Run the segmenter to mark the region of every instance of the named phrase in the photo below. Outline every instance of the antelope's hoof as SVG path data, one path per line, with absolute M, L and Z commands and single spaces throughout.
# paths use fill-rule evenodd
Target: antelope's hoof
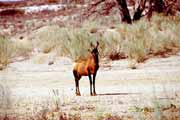
M 80 93 L 76 93 L 76 96 L 81 96 L 81 94 Z
M 92 94 L 90 95 L 92 96 L 96 96 L 98 94 L 94 93 Z

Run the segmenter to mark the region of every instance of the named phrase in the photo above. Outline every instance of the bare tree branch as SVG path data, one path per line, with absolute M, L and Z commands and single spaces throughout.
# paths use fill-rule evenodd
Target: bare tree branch
M 121 16 L 122 22 L 127 22 L 125 23 L 131 24 L 132 22 L 129 12 L 129 9 L 128 11 L 126 0 L 116 0 L 119 6 L 119 11 Z
M 146 3 L 147 0 L 140 0 L 139 4 L 135 12 L 133 17 L 133 21 L 139 20 L 142 16 L 142 12 L 144 11 Z

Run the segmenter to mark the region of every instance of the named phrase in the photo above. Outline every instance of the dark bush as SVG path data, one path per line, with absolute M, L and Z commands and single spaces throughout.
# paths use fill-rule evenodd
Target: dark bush
M 0 11 L 0 16 L 11 16 L 20 15 L 24 15 L 25 11 L 24 13 L 24 10 L 18 9 L 7 9 Z

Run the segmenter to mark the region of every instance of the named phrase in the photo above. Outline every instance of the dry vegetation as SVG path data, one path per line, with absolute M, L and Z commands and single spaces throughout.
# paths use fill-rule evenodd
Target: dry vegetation
M 50 94 L 48 98 L 43 98 L 43 101 L 38 101 L 36 98 L 36 100 L 32 97 L 28 97 L 29 101 L 25 100 L 24 98 L 20 98 L 17 103 L 12 102 L 8 96 L 9 93 L 10 95 L 10 91 L 4 86 L 2 90 L 6 93 L 2 94 L 4 95 L 3 100 L 0 104 L 2 105 L 1 108 L 7 109 L 7 112 L 9 108 L 15 109 L 11 105 L 15 104 L 17 111 L 14 111 L 15 113 L 8 113 L 4 111 L 5 115 L 1 116 L 3 114 L 0 114 L 0 120 L 21 120 L 25 119 L 40 120 L 179 120 L 180 118 L 180 107 L 178 104 L 174 104 L 174 100 L 169 99 L 163 100 L 156 97 L 155 97 L 151 100 L 152 105 L 146 104 L 142 105 L 139 100 L 139 102 L 133 105 L 129 106 L 127 111 L 123 113 L 123 115 L 119 113 L 115 113 L 107 112 L 106 108 L 100 107 L 98 103 L 99 103 L 102 99 L 97 98 L 93 100 L 93 104 L 89 102 L 92 100 L 88 101 L 89 98 L 81 98 L 79 99 L 83 99 L 87 102 L 79 104 L 76 100 L 78 99 L 73 98 L 69 99 L 69 96 L 62 96 L 58 90 L 59 89 L 53 89 L 52 92 L 53 92 L 52 97 Z M 22 109 L 22 113 L 16 114 L 18 115 L 15 114 L 18 110 L 18 107 Z M 119 100 L 115 99 L 111 105 L 115 104 L 118 100 L 119 102 L 123 99 Z M 67 110 L 69 109 L 64 110 L 63 108 L 65 107 L 69 107 L 70 106 L 71 111 Z M 109 96 L 109 100 L 105 100 L 107 103 L 111 98 L 113 96 Z M 93 112 L 93 116 L 92 114 L 84 114 L 89 112 Z M 99 102 L 97 103 L 96 104 L 97 100 L 99 100 Z M 115 109 L 119 109 L 121 108 L 117 108 Z M 70 103 L 73 102 L 74 104 Z M 118 96 L 121 97 L 123 96 Z
M 123 24 L 115 24 L 113 29 L 110 28 L 103 24 L 105 22 L 98 22 L 90 21 L 86 22 L 80 27 L 72 28 L 72 26 L 67 25 L 63 27 L 60 27 L 56 25 L 50 25 L 42 27 L 34 31 L 29 35 L 32 40 L 25 43 L 20 41 L 16 43 L 6 39 L 5 37 L 1 37 L 1 58 L 1 64 L 8 64 L 8 59 L 15 56 L 29 54 L 27 53 L 36 48 L 40 49 L 40 51 L 44 53 L 55 52 L 59 56 L 68 56 L 74 60 L 86 58 L 90 42 L 100 41 L 100 57 L 107 57 L 113 60 L 117 59 L 126 58 L 132 59 L 138 62 L 142 62 L 147 59 L 154 56 L 159 56 L 166 57 L 170 54 L 174 54 L 180 51 L 180 46 L 180 20 L 179 16 L 173 17 L 165 17 L 162 15 L 154 15 L 151 21 L 149 22 L 145 19 L 141 19 L 141 20 L 131 25 Z M 22 43 L 24 45 L 18 45 Z
M 88 52 L 89 44 L 91 42 L 100 41 L 100 53 L 101 57 L 108 57 L 114 59 L 116 59 L 111 56 L 121 56 L 125 59 L 127 57 L 131 59 L 135 59 L 138 62 L 142 62 L 150 57 L 159 55 L 165 57 L 169 54 L 173 53 L 174 54 L 178 52 L 180 48 L 180 35 L 179 37 L 180 26 L 179 22 L 180 18 L 178 17 L 166 17 L 159 15 L 155 15 L 150 22 L 143 19 L 137 22 L 132 25 L 120 24 L 115 25 L 115 28 L 111 29 L 104 25 L 97 22 L 93 22 L 89 21 L 88 24 L 84 23 L 81 28 L 62 27 L 54 26 L 46 26 L 39 29 L 35 31 L 35 35 L 34 41 L 40 48 L 42 52 L 47 53 L 54 50 L 56 51 L 58 55 L 68 56 L 75 60 L 80 58 L 84 58 Z M 81 55 L 78 54 L 81 53 Z
M 11 41 L 7 38 L 4 36 L 0 36 L 0 69 L 3 69 L 8 63 L 13 62 L 13 58 L 21 56 L 25 57 L 29 56 L 32 50 L 32 44 L 30 42 L 26 41 L 18 41 L 20 42 Z

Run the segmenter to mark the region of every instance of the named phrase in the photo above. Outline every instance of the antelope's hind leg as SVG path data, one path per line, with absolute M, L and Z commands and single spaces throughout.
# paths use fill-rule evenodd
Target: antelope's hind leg
M 77 72 L 78 71 L 73 71 L 74 76 L 75 80 L 76 94 L 76 96 L 81 96 L 79 88 L 79 81 L 81 77 Z

